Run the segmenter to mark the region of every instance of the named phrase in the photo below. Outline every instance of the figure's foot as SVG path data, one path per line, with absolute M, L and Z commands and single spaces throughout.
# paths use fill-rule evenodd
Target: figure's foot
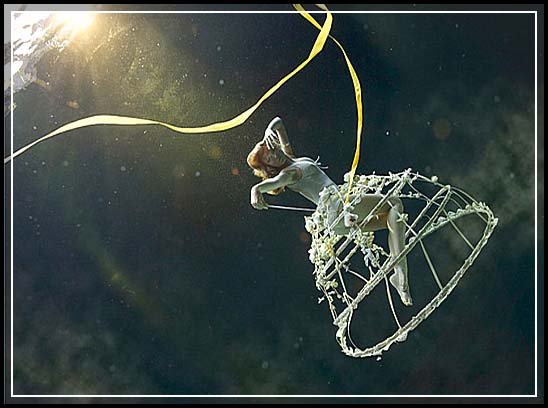
M 413 302 L 410 293 L 409 287 L 406 281 L 403 271 L 396 268 L 395 272 L 391 276 L 389 279 L 391 284 L 397 290 L 401 300 L 404 305 L 408 306 L 412 306 Z

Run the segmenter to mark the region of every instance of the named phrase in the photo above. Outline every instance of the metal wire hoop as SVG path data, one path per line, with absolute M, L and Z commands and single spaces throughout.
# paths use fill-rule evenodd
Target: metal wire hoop
M 498 222 L 488 205 L 477 201 L 467 193 L 457 188 L 439 183 L 436 177 L 427 178 L 408 169 L 400 173 L 384 175 L 355 176 L 352 185 L 350 205 L 342 206 L 342 210 L 334 222 L 327 223 L 328 215 L 321 204 L 311 216 L 305 217 L 305 227 L 312 237 L 310 260 L 315 266 L 314 274 L 317 288 L 324 294 L 320 301 L 327 300 L 334 324 L 337 328 L 336 338 L 344 354 L 353 357 L 364 357 L 379 356 L 396 342 L 402 342 L 407 339 L 407 335 L 429 316 L 446 299 L 475 260 L 487 242 Z M 387 282 L 387 296 L 398 328 L 383 340 L 369 347 L 359 348 L 350 337 L 350 325 L 354 312 L 363 300 L 384 280 L 398 262 L 416 247 L 420 247 L 439 289 L 438 293 L 405 324 L 401 325 L 395 311 Z M 423 206 L 413 219 L 409 221 L 409 214 L 402 213 L 398 222 L 404 222 L 406 226 L 405 246 L 398 256 L 392 256 L 374 241 L 374 234 L 360 229 L 374 217 L 377 210 L 390 201 L 390 196 L 408 200 L 419 200 Z M 424 238 L 446 226 L 451 226 L 471 251 L 449 280 L 443 285 L 424 245 Z M 339 235 L 334 232 L 334 226 L 367 194 L 383 195 L 378 203 L 360 223 L 352 227 L 346 235 Z M 478 240 L 470 240 L 460 229 L 454 221 L 469 216 L 479 217 L 484 230 Z M 370 273 L 369 277 L 352 269 L 349 261 L 360 252 Z M 357 294 L 350 294 L 345 281 L 351 274 L 364 282 Z M 347 173 L 344 184 L 335 191 L 323 191 L 323 196 L 347 192 L 349 181 Z M 435 192 L 430 195 L 424 192 L 424 185 Z

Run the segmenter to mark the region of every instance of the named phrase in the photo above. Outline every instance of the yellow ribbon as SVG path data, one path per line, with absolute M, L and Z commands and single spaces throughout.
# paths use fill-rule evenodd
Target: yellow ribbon
M 4 165 L 35 145 L 62 133 L 89 126 L 100 125 L 120 125 L 124 126 L 145 125 L 160 125 L 179 133 L 206 133 L 217 132 L 232 129 L 244 123 L 259 107 L 262 103 L 299 72 L 322 51 L 328 37 L 336 43 L 343 53 L 354 85 L 358 117 L 357 132 L 357 145 L 352 165 L 350 182 L 347 197 L 348 201 L 353 178 L 358 164 L 360 153 L 362 122 L 362 112 L 361 89 L 357 75 L 345 51 L 339 42 L 329 34 L 332 26 L 332 15 L 324 5 L 319 4 L 315 5 L 326 12 L 326 19 L 322 27 L 300 4 L 292 5 L 299 13 L 303 17 L 320 31 L 308 57 L 292 71 L 274 85 L 252 106 L 232 119 L 204 126 L 194 127 L 181 127 L 159 121 L 132 117 L 112 115 L 95 115 L 68 123 L 23 147 L 4 159 Z
M 336 44 L 343 53 L 347 66 L 351 76 L 354 88 L 357 112 L 356 148 L 351 168 L 348 189 L 345 202 L 348 203 L 355 173 L 360 159 L 361 143 L 361 138 L 363 123 L 363 112 L 361 88 L 358 76 L 347 54 L 341 44 L 332 36 L 329 33 L 328 35 Z M 301 5 L 297 4 L 293 6 L 297 11 L 313 25 L 321 31 L 322 28 L 318 22 L 303 9 Z M 324 10 L 329 13 L 329 12 L 325 6 L 317 3 L 316 6 Z

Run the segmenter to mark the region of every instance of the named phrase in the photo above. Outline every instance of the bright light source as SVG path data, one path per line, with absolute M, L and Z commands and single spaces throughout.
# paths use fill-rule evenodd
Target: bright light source
M 61 31 L 63 34 L 70 35 L 75 35 L 78 31 L 82 31 L 90 26 L 94 20 L 96 14 L 88 12 L 72 12 L 68 11 L 66 12 L 58 12 L 54 14 L 55 20 L 61 27 L 62 25 Z

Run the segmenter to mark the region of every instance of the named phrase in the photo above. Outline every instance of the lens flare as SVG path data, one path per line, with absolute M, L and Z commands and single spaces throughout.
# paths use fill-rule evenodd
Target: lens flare
M 93 22 L 95 18 L 95 13 L 85 12 L 73 12 L 68 11 L 64 12 L 56 12 L 54 15 L 55 21 L 61 28 L 61 33 L 72 36 L 76 35 L 76 33 L 80 32 L 90 27 Z

